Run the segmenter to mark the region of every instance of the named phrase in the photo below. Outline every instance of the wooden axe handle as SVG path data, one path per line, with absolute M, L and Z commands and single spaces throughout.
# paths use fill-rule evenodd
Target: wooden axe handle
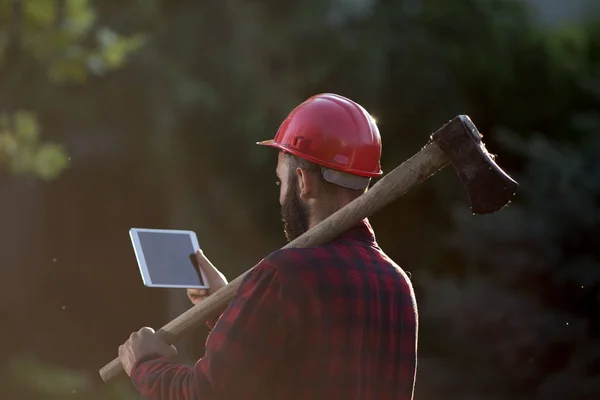
M 420 183 L 447 165 L 449 161 L 444 153 L 435 142 L 431 142 L 423 149 L 382 178 L 365 193 L 299 237 L 287 244 L 284 248 L 301 248 L 325 244 L 401 196 L 413 186 Z M 225 309 L 233 298 L 248 270 L 234 280 L 182 314 L 157 331 L 157 336 L 166 343 L 170 345 L 188 333 L 211 317 L 216 316 Z M 117 357 L 98 372 L 106 383 L 124 372 L 120 361 Z

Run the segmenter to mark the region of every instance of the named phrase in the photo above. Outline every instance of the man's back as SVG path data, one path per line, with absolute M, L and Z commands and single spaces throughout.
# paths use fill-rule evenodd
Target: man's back
M 245 276 L 235 297 L 212 330 L 207 340 L 205 356 L 192 367 L 176 364 L 157 354 L 142 358 L 133 366 L 131 379 L 144 398 L 168 400 L 221 400 L 230 399 L 259 400 L 412 400 L 415 377 L 417 334 L 417 310 L 412 286 L 405 273 L 378 248 L 368 221 L 364 222 L 327 245 L 308 249 L 283 249 L 271 254 Z
M 416 366 L 417 324 L 417 308 L 411 283 L 405 273 L 383 253 L 376 243 L 369 225 L 365 222 L 327 245 L 313 248 L 281 250 L 275 261 L 284 274 L 295 278 L 299 317 L 298 331 L 287 349 L 288 353 L 266 387 L 265 398 L 298 399 L 412 399 Z

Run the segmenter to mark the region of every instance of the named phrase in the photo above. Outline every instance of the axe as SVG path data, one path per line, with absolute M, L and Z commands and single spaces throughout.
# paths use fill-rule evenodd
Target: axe
M 449 164 L 451 164 L 461 180 L 467 195 L 471 210 L 475 214 L 488 214 L 498 211 L 509 203 L 518 189 L 518 183 L 509 176 L 495 163 L 494 158 L 486 149 L 480 133 L 467 115 L 458 115 L 432 134 L 427 145 L 416 154 L 382 178 L 365 193 L 288 244 L 283 248 L 301 248 L 325 244 L 364 219 L 390 203 Z M 170 345 L 210 318 L 218 315 L 225 310 L 246 275 L 247 271 L 200 303 L 194 306 L 155 332 L 161 340 Z M 105 382 L 117 377 L 124 372 L 119 359 L 116 358 L 98 371 Z

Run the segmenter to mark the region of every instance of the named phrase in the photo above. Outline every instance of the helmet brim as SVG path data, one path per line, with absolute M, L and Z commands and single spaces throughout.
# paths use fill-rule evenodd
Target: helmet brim
M 271 140 L 267 140 L 256 142 L 257 145 L 265 146 L 275 148 L 279 150 L 284 152 L 288 152 L 292 153 L 284 146 L 283 146 L 277 142 L 273 139 L 269 139 Z
M 269 139 L 271 140 L 267 140 L 256 142 L 257 145 L 267 146 L 274 147 L 278 147 L 273 139 Z
M 288 153 L 315 163 L 323 166 L 329 168 L 340 171 L 342 170 L 339 167 L 331 163 L 324 162 L 308 155 L 297 151 L 297 150 L 288 148 L 275 141 L 274 139 L 257 142 L 255 144 L 275 148 L 283 152 Z M 380 170 L 375 173 L 370 173 L 362 171 L 352 170 L 348 171 L 342 171 L 351 174 L 353 174 L 364 177 L 376 178 L 382 176 L 383 172 Z

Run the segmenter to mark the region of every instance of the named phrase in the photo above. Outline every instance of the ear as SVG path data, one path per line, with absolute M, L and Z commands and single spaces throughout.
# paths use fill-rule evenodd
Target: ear
M 312 174 L 301 168 L 297 168 L 295 172 L 297 175 L 297 180 L 299 187 L 299 196 L 302 200 L 306 201 L 317 196 L 318 183 L 317 178 Z

